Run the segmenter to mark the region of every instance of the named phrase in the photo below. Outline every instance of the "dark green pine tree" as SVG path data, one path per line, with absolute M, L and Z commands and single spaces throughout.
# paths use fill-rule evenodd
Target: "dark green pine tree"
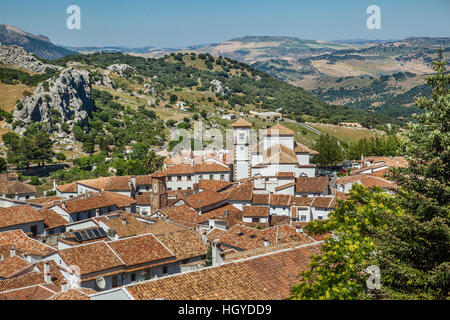
M 450 266 L 449 259 L 449 248 L 450 240 L 449 231 L 450 159 L 450 137 L 449 133 L 450 115 L 450 95 L 448 89 L 450 77 L 446 70 L 446 63 L 442 58 L 442 51 L 439 50 L 437 61 L 433 62 L 435 74 L 425 78 L 432 89 L 431 99 L 419 98 L 415 102 L 425 112 L 415 117 L 416 121 L 410 124 L 404 146 L 409 160 L 409 167 L 393 169 L 390 176 L 399 186 L 398 202 L 405 212 L 400 216 L 386 215 L 390 227 L 379 234 L 379 262 L 382 274 L 383 291 L 387 298 L 402 299 L 448 299 Z

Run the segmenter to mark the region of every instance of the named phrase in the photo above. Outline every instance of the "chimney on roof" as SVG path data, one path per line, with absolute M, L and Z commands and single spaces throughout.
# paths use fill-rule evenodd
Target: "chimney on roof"
M 67 292 L 69 290 L 69 286 L 67 282 L 65 281 L 61 283 L 61 291 L 63 292 Z
M 205 230 L 203 230 L 201 235 L 202 237 L 202 241 L 205 243 L 207 243 L 208 239 L 207 240 L 207 235 Z
M 52 281 L 51 282 L 51 277 L 50 273 L 44 273 L 44 281 L 47 283 L 51 283 Z
M 136 177 L 135 176 L 131 176 L 131 182 L 134 190 L 135 188 L 136 190 Z
M 13 246 L 11 246 L 10 249 L 10 257 L 12 257 L 16 256 L 16 248 Z
M 125 224 L 123 225 L 127 224 L 127 222 L 126 218 L 122 218 L 122 224 Z
M 224 210 L 224 214 L 225 218 L 228 218 L 228 210 Z
M 214 239 L 212 243 L 212 266 L 218 266 L 224 263 L 225 262 L 223 257 L 222 256 L 220 250 L 220 244 L 218 239 Z
M 0 261 L 4 260 L 4 256 L 2 255 L 0 255 Z
M 50 272 L 50 264 L 49 262 L 45 262 L 44 265 L 44 274 L 46 274 Z
M 264 241 L 264 246 L 267 247 L 270 245 L 270 241 L 268 237 L 266 237 L 262 240 Z

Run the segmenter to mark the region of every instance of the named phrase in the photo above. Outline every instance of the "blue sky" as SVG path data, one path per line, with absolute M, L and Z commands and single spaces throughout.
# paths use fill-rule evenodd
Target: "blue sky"
M 246 35 L 271 35 L 294 36 L 303 39 L 326 40 L 349 39 L 400 39 L 410 36 L 450 36 L 450 0 L 444 0 L 294 0 L 227 0 L 223 1 L 205 0 L 132 0 L 125 1 L 113 0 L 19 0 L 9 1 L 1 0 L 0 5 L 0 24 L 11 24 L 28 32 L 48 36 L 54 43 L 75 46 L 95 46 L 120 45 L 137 47 L 151 45 L 159 47 L 179 47 L 198 44 L 215 43 Z M 67 17 L 66 8 L 73 4 L 81 7 L 81 30 L 67 30 L 66 25 Z M 365 8 L 374 4 L 381 8 L 381 30 L 369 30 L 366 26 L 367 13 Z

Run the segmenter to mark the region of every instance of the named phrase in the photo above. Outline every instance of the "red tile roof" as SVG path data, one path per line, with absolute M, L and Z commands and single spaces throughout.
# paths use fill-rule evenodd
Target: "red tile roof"
M 0 260 L 0 277 L 6 279 L 10 278 L 25 270 L 26 269 L 31 267 L 31 263 L 17 256 L 12 256 L 14 257 L 9 257 L 5 258 L 2 260 Z
M 17 250 L 26 255 L 30 255 L 42 257 L 45 257 L 56 252 L 56 250 L 51 247 L 29 237 L 21 230 L 13 230 L 13 231 L 0 232 L 0 246 L 10 245 L 14 246 Z
M 246 217 L 268 217 L 269 215 L 269 207 L 257 206 L 244 206 L 243 209 L 243 216 Z
M 103 190 L 106 191 L 130 191 L 132 182 L 130 176 L 114 176 L 110 177 L 102 177 L 94 179 L 77 181 L 77 183 L 95 189 L 99 191 Z
M 194 172 L 197 173 L 229 173 L 231 169 L 227 166 L 218 164 L 219 163 L 208 163 L 204 162 L 204 163 L 194 165 Z
M 237 225 L 227 231 L 219 237 L 219 242 L 229 247 L 245 250 L 256 248 L 264 246 L 264 239 L 268 238 L 271 244 L 291 242 L 297 242 L 310 243 L 314 241 L 300 233 L 297 233 L 295 229 L 286 224 L 284 225 L 276 226 L 261 230 L 241 225 Z
M 27 287 L 23 287 L 0 293 L 0 301 L 3 300 L 46 300 L 56 294 L 56 292 L 44 286 L 39 284 L 40 285 L 35 285 Z
M 147 234 L 119 240 L 108 242 L 108 244 L 121 259 L 127 267 L 134 267 L 143 264 L 162 262 L 162 260 L 173 259 L 176 257 L 168 248 L 155 238 L 154 234 Z
M 270 199 L 270 205 L 273 206 L 291 206 L 293 197 L 291 195 L 277 194 L 271 194 Z
M 45 228 L 49 228 L 50 229 L 60 227 L 66 225 L 68 222 L 57 213 L 54 211 L 49 209 L 47 210 L 41 210 L 40 209 L 39 214 L 43 215 Z
M 295 192 L 298 193 L 320 193 L 326 191 L 326 189 L 328 185 L 329 180 L 328 176 L 324 176 L 320 177 L 302 177 L 296 178 L 296 188 Z
M 164 172 L 165 175 L 194 175 L 194 166 L 187 164 L 175 164 L 177 165 L 170 166 L 165 169 Z
M 109 269 L 113 269 L 118 267 L 122 267 L 124 263 L 104 241 L 83 245 L 77 246 L 61 250 L 59 250 L 59 254 L 64 261 L 68 266 L 75 265 L 80 268 L 80 274 L 84 275 L 96 272 L 105 271 Z
M 312 254 L 320 254 L 320 245 L 311 245 L 289 250 L 285 250 L 272 253 L 201 270 L 172 276 L 128 286 L 125 287 L 136 300 L 153 300 L 157 299 L 174 300 L 282 300 L 289 296 L 292 285 L 298 282 L 298 274 L 308 269 Z
M 239 118 L 237 121 L 232 124 L 232 127 L 250 127 L 252 126 L 251 123 L 250 123 L 242 118 Z
M 198 185 L 199 189 L 213 191 L 218 192 L 227 187 L 231 185 L 231 183 L 227 181 L 213 180 L 201 180 Z
M 71 183 L 59 186 L 56 189 L 62 193 L 77 193 L 77 182 L 73 182 Z
M 13 226 L 24 224 L 33 223 L 39 222 L 44 220 L 42 216 L 38 212 L 28 205 L 23 205 L 19 206 L 15 206 L 7 208 L 0 208 L 0 228 L 8 227 Z
M 167 233 L 156 236 L 168 249 L 175 254 L 177 260 L 183 260 L 206 255 L 209 245 L 203 242 L 202 237 L 198 232 L 192 229 L 188 229 L 182 231 Z
M 223 194 L 224 193 L 219 193 L 212 191 L 201 191 L 203 192 L 196 193 L 183 198 L 186 204 L 195 209 L 198 210 L 214 204 L 220 203 L 228 199 L 227 195 Z
M 236 185 L 230 188 L 223 192 L 231 201 L 252 201 L 253 193 L 253 182 L 249 181 L 247 181 L 237 185 Z
M 254 193 L 253 195 L 252 202 L 253 205 L 267 205 L 269 204 L 269 200 L 270 196 L 269 194 L 258 194 Z
M 268 129 L 264 132 L 264 135 L 271 136 L 273 135 L 278 136 L 285 136 L 283 135 L 289 136 L 293 136 L 296 134 L 292 130 L 280 124 L 276 124 L 276 125 Z

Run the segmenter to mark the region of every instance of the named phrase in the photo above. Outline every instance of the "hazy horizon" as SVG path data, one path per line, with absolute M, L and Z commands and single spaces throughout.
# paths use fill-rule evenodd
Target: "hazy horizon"
M 46 35 L 55 44 L 72 47 L 94 47 L 117 46 L 136 48 L 151 46 L 159 48 L 176 48 L 218 43 L 247 35 L 256 36 L 285 36 L 308 40 L 332 41 L 361 39 L 366 40 L 397 40 L 409 37 L 450 37 L 450 20 L 448 16 L 450 9 L 450 1 L 441 0 L 429 1 L 348 0 L 343 2 L 328 0 L 313 3 L 305 0 L 282 0 L 278 1 L 260 0 L 230 0 L 226 3 L 203 0 L 182 1 L 178 0 L 125 1 L 113 0 L 88 1 L 84 0 L 42 0 L 38 2 L 27 0 L 17 0 L 13 2 L 4 2 L 0 4 L 0 24 L 12 25 L 29 33 Z M 81 30 L 69 30 L 66 26 L 66 21 L 69 16 L 65 11 L 69 5 L 78 5 L 81 10 Z M 381 12 L 381 29 L 369 30 L 366 25 L 366 20 L 370 15 L 366 11 L 369 5 L 379 5 Z

